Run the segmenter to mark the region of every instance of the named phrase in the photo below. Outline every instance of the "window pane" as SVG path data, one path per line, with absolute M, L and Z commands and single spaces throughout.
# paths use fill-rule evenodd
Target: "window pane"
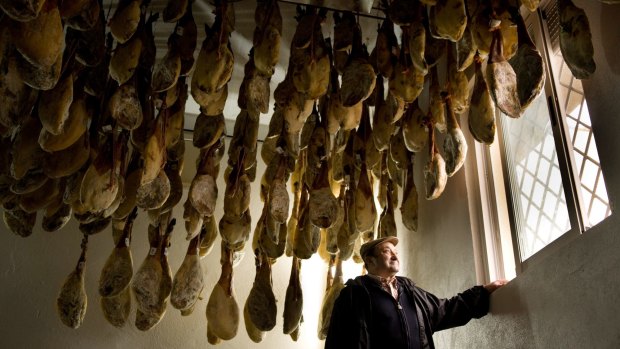
M 571 229 L 566 201 L 562 187 L 562 180 L 559 169 L 557 154 L 555 149 L 546 100 L 544 94 L 536 99 L 519 119 L 514 119 L 501 115 L 501 129 L 503 136 L 505 153 L 509 175 L 512 201 L 515 207 L 514 213 L 519 245 L 521 260 L 525 260 L 566 232 Z
M 591 227 L 610 215 L 611 213 L 594 138 L 591 126 L 589 111 L 583 92 L 581 82 L 577 79 L 573 78 L 572 74 L 565 64 L 560 50 L 553 56 L 552 63 L 559 63 L 551 68 L 560 84 L 557 89 L 559 105 L 563 106 L 564 120 L 568 129 L 568 134 L 572 147 L 572 159 L 577 171 L 575 175 L 578 179 L 578 187 L 581 193 L 580 201 L 585 228 Z M 562 64 L 560 69 L 553 68 Z

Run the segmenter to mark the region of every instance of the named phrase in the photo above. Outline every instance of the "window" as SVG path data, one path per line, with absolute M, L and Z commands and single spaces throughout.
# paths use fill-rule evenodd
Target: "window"
M 504 115 L 498 117 L 499 150 L 501 154 L 508 212 L 517 270 L 525 269 L 529 262 L 551 247 L 553 243 L 580 234 L 612 214 L 592 130 L 587 103 L 580 80 L 574 78 L 563 58 L 559 46 L 559 24 L 556 1 L 552 1 L 526 19 L 529 31 L 541 54 L 547 58 L 547 74 L 544 91 L 530 106 L 519 119 L 512 119 Z

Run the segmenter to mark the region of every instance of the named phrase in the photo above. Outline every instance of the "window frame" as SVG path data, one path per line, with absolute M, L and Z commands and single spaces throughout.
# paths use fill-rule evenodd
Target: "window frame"
M 512 200 L 512 194 L 507 161 L 503 153 L 504 139 L 501 130 L 500 111 L 496 109 L 497 121 L 497 139 L 490 147 L 479 144 L 475 146 L 475 162 L 479 171 L 483 171 L 484 178 L 480 178 L 477 185 L 481 193 L 477 196 L 479 215 L 483 219 L 478 228 L 480 242 L 478 248 L 484 250 L 477 259 L 485 266 L 482 275 L 478 275 L 479 280 L 490 281 L 494 276 L 510 278 L 519 275 L 540 262 L 550 255 L 555 253 L 565 245 L 580 236 L 592 226 L 586 226 L 587 212 L 583 208 L 583 199 L 581 195 L 579 172 L 572 156 L 574 150 L 567 121 L 564 116 L 566 112 L 558 99 L 558 87 L 553 70 L 551 63 L 553 51 L 545 9 L 550 2 L 546 1 L 538 10 L 524 15 L 525 24 L 529 27 L 534 26 L 532 38 L 540 52 L 546 65 L 544 90 L 540 93 L 545 96 L 550 119 L 551 133 L 553 137 L 568 214 L 570 229 L 524 260 L 521 260 L 521 254 L 515 204 Z

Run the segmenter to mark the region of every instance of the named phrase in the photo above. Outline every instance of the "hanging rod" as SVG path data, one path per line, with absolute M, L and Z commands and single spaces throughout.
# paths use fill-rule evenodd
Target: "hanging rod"
M 276 0 L 279 2 L 283 3 L 296 5 L 309 6 L 317 8 L 321 8 L 332 11 L 339 12 L 351 12 L 358 16 L 362 17 L 383 20 L 387 18 L 384 16 L 373 15 L 371 14 L 359 11 L 331 7 L 320 5 L 315 4 L 311 3 L 315 0 L 308 0 L 308 3 L 300 1 L 288 0 Z M 207 4 L 208 3 L 213 6 L 216 6 L 216 2 L 221 0 L 207 0 Z M 372 7 L 371 10 L 383 11 L 386 9 L 381 7 Z M 244 0 L 225 0 L 230 3 L 236 3 Z
M 345 9 L 341 9 L 308 3 L 290 0 L 276 0 L 282 3 L 298 5 L 307 6 L 326 9 L 331 11 L 340 12 L 351 12 L 358 16 L 362 17 L 383 20 L 387 17 L 384 16 L 379 16 L 366 13 L 358 11 L 347 10 Z M 371 10 L 375 10 L 382 11 L 386 9 L 379 7 L 372 7 Z

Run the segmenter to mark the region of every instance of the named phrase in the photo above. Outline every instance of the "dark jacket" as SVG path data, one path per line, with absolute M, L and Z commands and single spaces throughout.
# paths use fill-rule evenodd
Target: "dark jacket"
M 416 286 L 409 278 L 397 276 L 400 292 L 408 292 L 409 299 L 413 299 L 416 307 L 417 321 L 419 329 L 420 348 L 434 348 L 432 336 L 434 332 L 463 325 L 473 318 L 479 318 L 487 314 L 489 305 L 489 293 L 481 286 L 476 286 L 465 291 L 450 299 L 441 299 Z M 371 341 L 370 337 L 372 322 L 371 316 L 373 304 L 368 287 L 368 276 L 361 276 L 347 281 L 346 286 L 341 292 L 334 305 L 328 333 L 325 344 L 325 349 L 371 349 Z

